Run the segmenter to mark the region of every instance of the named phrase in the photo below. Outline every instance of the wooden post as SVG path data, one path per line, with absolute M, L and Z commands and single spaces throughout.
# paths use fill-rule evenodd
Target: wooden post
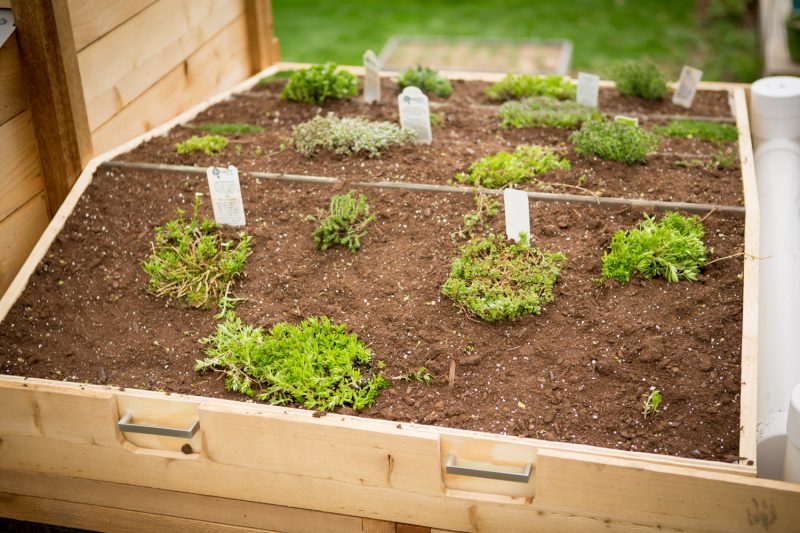
M 67 0 L 12 0 L 24 82 L 29 102 L 40 155 L 49 209 L 52 216 L 61 204 L 92 154 L 92 145 L 85 103 L 71 25 Z
M 252 73 L 256 73 L 279 61 L 279 54 L 278 41 L 273 34 L 271 0 L 246 0 L 246 14 L 248 33 L 248 44 L 251 61 Z

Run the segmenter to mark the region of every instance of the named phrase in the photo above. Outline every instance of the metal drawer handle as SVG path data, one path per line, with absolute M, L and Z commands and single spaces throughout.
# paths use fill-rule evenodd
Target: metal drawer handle
M 148 434 L 163 436 L 191 439 L 198 430 L 200 425 L 199 420 L 195 420 L 191 426 L 187 429 L 179 429 L 156 426 L 141 424 L 137 424 L 131 423 L 132 415 L 126 412 L 118 422 L 118 427 L 121 432 L 126 432 Z
M 514 482 L 527 483 L 530 478 L 532 470 L 532 463 L 527 463 L 522 472 L 518 473 L 490 470 L 460 466 L 456 465 L 456 458 L 453 454 L 449 454 L 447 459 L 446 468 L 446 473 L 451 474 L 468 476 Z

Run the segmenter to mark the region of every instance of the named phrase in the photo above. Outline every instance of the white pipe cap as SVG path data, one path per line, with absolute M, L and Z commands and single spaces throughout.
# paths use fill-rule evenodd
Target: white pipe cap
M 751 124 L 754 137 L 765 140 L 779 138 L 795 139 L 800 137 L 800 78 L 789 76 L 777 76 L 759 79 L 751 85 Z

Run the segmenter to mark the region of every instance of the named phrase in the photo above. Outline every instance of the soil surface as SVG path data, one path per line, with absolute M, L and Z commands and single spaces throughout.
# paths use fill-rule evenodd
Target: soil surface
M 712 263 L 695 283 L 670 284 L 662 280 L 598 283 L 600 260 L 615 230 L 636 225 L 643 213 L 633 208 L 609 210 L 583 204 L 533 203 L 530 209 L 534 244 L 567 255 L 567 261 L 555 289 L 556 300 L 540 315 L 492 324 L 471 318 L 440 294 L 457 249 L 450 236 L 473 205 L 470 195 L 365 189 L 375 218 L 358 254 L 339 248 L 321 252 L 312 248 L 313 224 L 304 220 L 346 187 L 281 183 L 242 176 L 242 188 L 254 249 L 235 294 L 248 299 L 236 310 L 245 323 L 263 326 L 323 314 L 344 323 L 371 347 L 375 358 L 386 362 L 385 376 L 398 378 L 425 366 L 435 375 L 432 385 L 395 378 L 364 416 L 721 461 L 735 461 L 738 452 L 742 286 L 741 256 Z M 154 227 L 174 217 L 176 208 L 189 209 L 195 192 L 208 190 L 204 176 L 101 168 L 7 318 L 0 325 L 0 371 L 6 374 L 186 393 L 245 400 L 243 396 L 226 392 L 219 374 L 196 375 L 192 365 L 205 354 L 199 340 L 215 331 L 214 311 L 187 309 L 148 295 L 141 264 L 150 252 Z M 710 214 L 704 222 L 710 260 L 743 251 L 743 219 Z M 260 111 L 278 103 L 266 94 L 234 100 L 216 109 L 230 109 L 225 120 L 238 120 L 239 103 L 250 102 Z M 664 395 L 660 414 L 644 418 L 641 401 L 652 386 Z M 125 158 L 157 153 L 158 141 Z M 454 361 L 456 376 L 451 387 L 447 378 Z M 502 210 L 493 228 L 501 232 Z M 210 217 L 210 201 L 202 209 Z
M 321 106 L 279 100 L 284 81 L 276 81 L 264 88 L 256 89 L 210 107 L 189 124 L 177 127 L 164 136 L 153 139 L 127 154 L 119 156 L 119 160 L 205 166 L 226 166 L 231 164 L 244 171 L 249 170 L 337 177 L 350 180 L 401 181 L 445 184 L 481 157 L 503 151 L 512 151 L 520 144 L 533 143 L 554 147 L 571 162 L 572 170 L 550 172 L 540 177 L 541 185 L 522 185 L 524 189 L 576 194 L 599 194 L 605 196 L 684 202 L 736 205 L 744 204 L 739 166 L 722 170 L 711 167 L 712 156 L 719 153 L 738 154 L 737 142 L 721 146 L 703 141 L 665 138 L 646 164 L 630 166 L 589 156 L 577 157 L 569 139 L 574 130 L 553 128 L 501 129 L 495 116 L 498 106 L 489 102 L 484 93 L 487 83 L 455 81 L 452 97 L 445 99 L 432 97 L 432 111 L 442 117 L 441 125 L 434 128 L 432 145 L 393 147 L 372 160 L 364 156 L 342 157 L 324 151 L 309 159 L 297 153 L 291 146 L 292 127 L 319 114 L 334 113 L 339 116 L 361 116 L 374 120 L 399 121 L 396 99 L 398 92 L 395 82 L 384 78 L 381 103 L 369 105 L 358 98 L 328 102 Z M 639 117 L 641 126 L 648 128 L 665 123 L 668 116 L 731 117 L 728 93 L 721 91 L 700 91 L 691 110 L 672 105 L 669 96 L 655 102 L 621 95 L 614 89 L 603 88 L 600 94 L 600 110 L 610 116 L 621 114 Z M 263 126 L 264 132 L 230 136 L 231 144 L 218 156 L 195 154 L 178 156 L 175 152 L 174 145 L 202 132 L 191 127 L 208 122 L 245 123 Z M 685 168 L 685 162 L 692 162 L 692 168 Z

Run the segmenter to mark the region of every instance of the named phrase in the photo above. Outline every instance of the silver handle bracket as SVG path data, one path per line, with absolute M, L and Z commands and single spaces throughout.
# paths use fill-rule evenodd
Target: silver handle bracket
M 448 454 L 445 471 L 449 474 L 475 477 L 505 481 L 524 483 L 528 483 L 532 472 L 532 463 L 528 463 L 524 466 L 523 471 L 518 473 L 492 470 L 461 466 L 456 465 L 456 457 L 452 454 Z
M 131 423 L 132 417 L 130 413 L 126 412 L 118 422 L 118 429 L 122 432 L 138 433 L 181 438 L 186 439 L 191 439 L 199 429 L 200 426 L 199 419 L 194 421 L 190 427 L 186 429 L 181 429 L 141 424 Z

